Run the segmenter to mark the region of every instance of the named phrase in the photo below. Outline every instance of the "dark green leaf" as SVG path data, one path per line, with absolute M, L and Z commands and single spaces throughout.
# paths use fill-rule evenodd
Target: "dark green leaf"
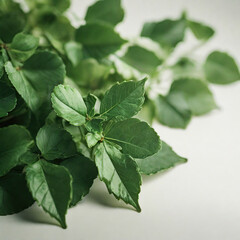
M 3 75 L 4 73 L 4 63 L 2 55 L 0 53 L 0 80 Z
M 139 71 L 143 73 L 152 74 L 156 71 L 156 69 L 162 62 L 153 52 L 146 49 L 142 47 L 136 45 L 134 46 L 129 47 L 126 53 L 122 58 L 123 61 L 137 69 Z
M 88 22 L 95 21 L 97 22 L 102 21 L 115 25 L 123 20 L 124 15 L 124 11 L 121 6 L 121 0 L 99 0 L 88 8 L 85 18 L 86 21 Z
M 25 177 L 23 174 L 17 173 L 12 172 L 3 177 L 0 177 L 0 197 L 1 195 L 0 202 L 0 215 L 8 215 L 12 214 L 17 213 L 27 208 L 32 205 L 34 201 L 27 187 Z
M 69 86 L 66 86 L 60 85 L 56 87 L 55 87 L 53 92 L 52 95 L 52 101 L 53 107 L 58 116 L 59 116 L 70 122 L 72 125 L 76 126 L 80 126 L 85 123 L 86 119 L 87 109 L 85 104 L 80 93 L 75 89 L 74 89 Z
M 65 167 L 60 166 L 49 163 L 43 160 L 39 160 L 39 161 L 31 165 L 26 168 L 26 177 L 28 185 L 33 197 L 42 208 L 59 222 L 63 228 L 67 227 L 66 225 L 65 216 L 69 205 L 71 201 L 72 189 L 71 190 L 72 181 L 71 177 L 69 173 Z
M 122 153 L 128 154 L 134 158 L 147 158 L 145 157 L 155 154 L 159 150 L 160 146 L 160 140 L 157 134 L 146 122 L 142 122 L 138 119 L 133 118 L 118 122 L 111 126 L 111 129 L 105 134 L 104 138 L 117 144 L 122 148 Z
M 175 153 L 169 145 L 162 141 L 162 148 L 155 154 L 144 159 L 136 159 L 137 164 L 139 167 L 141 173 L 147 175 L 155 174 L 156 173 L 173 167 L 177 164 L 181 163 L 185 163 L 188 159 L 179 156 Z
M 0 176 L 3 176 L 19 163 L 19 159 L 29 148 L 33 142 L 31 137 L 29 133 L 24 127 L 16 125 L 12 125 L 4 128 L 0 128 Z
M 91 187 L 95 178 L 96 178 L 98 173 L 95 165 L 94 162 L 87 158 L 79 155 L 65 160 L 60 164 L 69 170 L 73 180 L 72 185 L 73 194 L 72 199 L 70 206 L 76 205 L 80 200 L 81 202 L 82 198 L 88 194 Z
M 118 33 L 116 33 L 112 27 L 102 22 L 92 22 L 90 23 L 85 24 L 87 25 L 80 26 L 80 27 L 76 32 L 76 40 L 82 44 L 90 55 L 97 58 L 101 58 L 113 53 L 120 48 L 122 44 L 126 42 L 126 41 L 122 39 Z
M 88 94 L 87 97 L 84 98 L 84 101 L 87 108 L 87 112 L 88 116 L 92 117 L 93 115 L 94 117 L 95 112 L 95 108 L 97 100 L 97 97 L 92 94 Z
M 132 81 L 125 82 L 118 84 L 114 85 L 109 91 L 107 91 L 101 103 L 100 110 L 100 116 L 103 116 L 109 118 L 107 119 L 115 118 L 121 120 L 129 118 L 137 114 L 140 110 L 143 104 L 144 100 L 144 85 L 146 81 L 146 79 L 144 79 L 136 82 Z
M 117 199 L 122 199 L 125 203 L 130 204 L 140 213 L 141 209 L 138 202 L 138 196 L 140 192 L 141 179 L 140 175 L 137 170 L 137 166 L 133 159 L 127 155 L 123 155 L 117 148 L 110 144 L 105 141 L 104 143 L 100 143 L 95 150 L 95 161 L 97 166 L 100 179 L 105 182 L 109 192 L 114 194 Z
M 71 135 L 68 132 L 61 128 L 56 125 L 46 125 L 40 129 L 37 135 L 36 139 L 36 143 L 42 154 L 45 159 L 50 160 L 67 158 L 72 156 L 77 153 L 76 152 L 76 148 L 75 144 L 72 139 Z
M 204 69 L 207 80 L 212 83 L 217 84 L 227 84 L 240 80 L 240 74 L 239 69 L 234 59 L 226 53 L 217 51 L 214 51 L 208 56 L 204 65 Z

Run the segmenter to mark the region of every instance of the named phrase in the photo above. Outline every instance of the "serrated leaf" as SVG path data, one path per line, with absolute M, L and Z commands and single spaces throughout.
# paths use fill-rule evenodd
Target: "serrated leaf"
M 112 53 L 113 53 L 121 47 L 121 45 L 125 43 L 126 41 L 120 37 L 118 33 L 114 31 L 113 27 L 103 22 L 92 22 L 87 24 L 79 27 L 76 31 L 76 41 L 80 42 L 91 56 L 98 58 L 102 58 Z
M 65 167 L 52 164 L 47 162 L 43 160 L 40 160 L 35 163 L 27 167 L 26 168 L 26 177 L 28 185 L 33 197 L 42 208 L 59 222 L 63 228 L 67 228 L 65 217 L 68 207 L 71 201 L 72 190 L 71 186 L 72 184 L 72 180 L 70 175 L 68 171 Z
M 185 129 L 190 121 L 192 115 L 188 105 L 186 101 L 181 95 L 177 94 L 170 94 L 166 96 L 158 95 L 158 96 L 154 101 L 156 117 L 158 121 L 164 125 L 174 128 L 181 128 Z
M 107 187 L 109 192 L 114 194 L 117 199 L 122 199 L 125 203 L 130 204 L 139 212 L 141 211 L 138 201 L 138 196 L 140 192 L 141 177 L 137 170 L 137 166 L 133 159 L 127 155 L 123 155 L 118 149 L 109 143 L 108 144 L 105 140 L 104 143 L 100 143 L 95 150 L 94 154 L 95 158 L 96 166 L 97 166 L 100 179 L 105 183 Z
M 156 173 L 160 171 L 166 170 L 173 167 L 177 164 L 181 163 L 185 163 L 188 159 L 179 156 L 175 153 L 169 145 L 163 141 L 162 142 L 162 148 L 155 154 L 146 158 L 142 159 L 135 159 L 141 173 L 147 175 L 151 175 Z
M 208 56 L 204 65 L 204 67 L 205 75 L 208 81 L 215 84 L 229 84 L 236 81 L 240 80 L 240 74 L 239 69 L 235 61 L 231 56 L 226 53 L 218 51 L 214 51 Z
M 142 79 L 144 80 L 133 82 L 135 81 L 130 81 L 121 83 L 119 84 L 115 84 L 110 90 L 106 92 L 102 100 L 100 108 L 100 116 L 107 117 L 108 119 L 115 118 L 119 120 L 130 118 L 135 115 L 139 112 L 144 102 L 144 85 L 146 81 L 146 79 Z
M 175 20 L 167 19 L 160 22 L 149 22 L 144 24 L 141 34 L 141 36 L 150 38 L 151 39 L 157 42 L 162 46 L 168 48 L 172 48 L 176 46 L 179 42 L 183 41 L 185 33 L 186 27 L 186 20 L 183 18 L 179 18 L 181 19 Z
M 53 92 L 52 95 L 52 101 L 53 107 L 58 116 L 59 116 L 70 122 L 72 125 L 76 126 L 80 126 L 86 122 L 86 118 L 87 110 L 86 106 L 80 93 L 75 89 L 68 86 L 58 85 L 60 86 L 55 87 Z
M 75 144 L 72 139 L 72 136 L 68 132 L 61 128 L 56 125 L 45 125 L 45 126 L 41 128 L 38 132 L 36 139 L 36 143 L 41 152 L 43 157 L 48 160 L 61 159 L 67 158 L 72 156 L 76 154 L 76 148 Z
M 55 86 L 63 82 L 65 75 L 65 69 L 62 60 L 55 54 L 47 51 L 43 51 L 35 54 L 27 60 L 21 68 L 15 68 L 10 61 L 5 64 L 5 69 L 11 82 L 19 94 L 20 94 L 32 111 L 36 113 L 43 104 L 45 109 L 50 111 L 50 102 L 49 104 L 50 95 L 54 87 Z
M 4 83 L 2 82 L 0 82 L 0 118 L 3 117 L 7 116 L 10 111 L 14 109 L 17 103 L 17 99 L 15 93 L 15 91 L 10 87 Z
M 198 79 L 181 79 L 173 82 L 170 89 L 170 93 L 168 94 L 177 94 L 182 96 L 186 101 L 189 107 L 189 108 L 193 115 L 201 115 L 205 114 L 209 112 L 217 107 L 215 102 L 213 96 L 212 92 L 209 89 L 206 83 Z
M 122 121 L 118 122 L 111 126 L 111 129 L 105 134 L 104 138 L 121 146 L 122 152 L 129 155 L 134 158 L 145 158 L 148 156 L 155 154 L 159 150 L 161 146 L 159 137 L 155 131 L 145 122 L 143 122 L 138 119 L 131 118 L 133 119 L 129 119 Z
M 162 62 L 162 60 L 157 57 L 154 52 L 148 50 L 142 47 L 135 45 L 134 46 L 130 46 L 125 54 L 121 59 L 125 62 L 133 67 L 139 71 L 143 73 L 152 74 L 156 71 L 156 69 Z
M 82 200 L 82 198 L 88 194 L 91 187 L 95 178 L 96 178 L 98 173 L 95 165 L 94 162 L 87 158 L 81 155 L 79 155 L 65 160 L 60 164 L 69 170 L 73 180 L 72 184 L 72 188 L 73 192 L 72 199 L 70 206 L 75 206 L 78 202 Z
M 18 165 L 20 157 L 27 151 L 33 142 L 32 138 L 31 138 L 30 134 L 24 127 L 16 125 L 12 125 L 4 128 L 0 128 L 0 176 L 2 176 L 9 172 L 12 168 Z
M 200 40 L 206 41 L 207 40 L 213 36 L 215 32 L 212 28 L 202 23 L 201 23 L 194 21 L 188 20 L 187 22 L 188 26 L 191 30 L 196 38 Z
M 19 34 L 15 35 L 9 49 L 11 56 L 17 60 L 18 61 L 22 62 L 26 60 L 33 55 L 38 46 L 38 42 L 39 42 L 38 38 L 34 37 L 34 36 L 22 33 L 17 33 Z
M 122 21 L 124 16 L 124 11 L 122 7 L 121 6 L 121 0 L 100 0 L 96 2 L 93 5 L 89 6 L 86 14 L 85 19 L 88 22 L 95 21 L 97 22 L 102 21 L 115 25 Z
M 6 175 L 7 176 L 0 177 L 0 213 L 1 216 L 6 215 L 14 214 L 19 212 L 29 207 L 33 204 L 34 201 L 28 189 L 24 175 L 20 173 L 11 172 Z

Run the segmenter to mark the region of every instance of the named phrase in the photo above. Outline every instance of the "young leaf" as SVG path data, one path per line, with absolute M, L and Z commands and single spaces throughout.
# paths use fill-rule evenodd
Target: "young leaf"
M 183 97 L 178 94 L 169 94 L 171 95 L 164 96 L 160 95 L 154 100 L 155 108 L 155 112 L 157 120 L 164 125 L 174 128 L 181 128 L 185 129 L 190 121 L 191 117 L 191 112 L 188 105 L 186 101 Z
M 198 22 L 188 20 L 187 22 L 188 26 L 191 30 L 196 38 L 200 40 L 206 41 L 207 40 L 213 36 L 215 32 L 214 31 L 212 28 L 208 26 Z
M 154 53 L 142 47 L 136 45 L 134 46 L 130 46 L 127 51 L 126 53 L 121 59 L 138 70 L 139 71 L 143 73 L 152 74 L 156 71 L 156 69 L 162 62 Z
M 138 119 L 133 118 L 118 122 L 111 126 L 111 129 L 105 134 L 104 138 L 121 146 L 122 152 L 129 155 L 134 158 L 145 158 L 156 153 L 161 147 L 160 142 L 159 136 L 157 134 L 146 122 L 142 122 Z
M 174 48 L 179 42 L 183 41 L 185 33 L 186 25 L 186 20 L 183 18 L 179 18 L 181 19 L 175 20 L 167 19 L 160 22 L 153 22 L 145 23 L 142 30 L 141 35 L 141 36 L 150 38 L 155 41 L 159 43 L 162 47 L 170 48 Z
M 18 33 L 13 39 L 13 40 L 10 46 L 10 52 L 12 57 L 21 62 L 22 62 L 26 60 L 33 55 L 38 46 L 38 42 L 39 42 L 38 38 L 34 37 L 34 36 L 22 33 Z
M 37 135 L 36 139 L 36 143 L 42 154 L 45 159 L 50 160 L 67 158 L 72 156 L 77 153 L 76 152 L 76 148 L 75 144 L 72 139 L 72 136 L 68 132 L 61 128 L 56 125 L 46 125 L 40 129 Z
M 17 99 L 15 93 L 15 91 L 10 87 L 4 83 L 2 82 L 0 82 L 0 118 L 3 117 L 7 116 L 10 111 L 14 109 L 17 103 Z
M 204 69 L 207 80 L 212 83 L 217 84 L 229 84 L 236 81 L 240 80 L 240 74 L 239 69 L 234 59 L 226 53 L 217 51 L 214 51 L 208 56 L 204 65 Z
M 12 125 L 4 128 L 0 128 L 0 176 L 2 176 L 9 172 L 9 171 L 19 163 L 19 159 L 28 149 L 28 148 L 32 145 L 33 141 L 29 133 L 24 127 L 16 125 Z
M 120 48 L 122 44 L 126 42 L 125 40 L 121 38 L 119 34 L 115 32 L 113 28 L 107 24 L 103 22 L 93 22 L 89 23 L 85 24 L 87 25 L 80 26 L 80 28 L 76 30 L 76 41 L 81 42 L 84 47 L 88 53 L 92 56 L 97 58 L 101 58 L 113 53 Z
M 97 22 L 101 21 L 115 25 L 122 21 L 124 16 L 124 11 L 121 6 L 121 0 L 99 0 L 96 2 L 88 8 L 85 18 L 86 22 L 96 21 Z
M 114 194 L 117 199 L 122 199 L 125 203 L 130 204 L 139 212 L 141 211 L 138 201 L 138 196 L 140 192 L 141 177 L 137 170 L 137 165 L 131 157 L 127 155 L 123 155 L 116 147 L 105 141 L 98 145 L 94 152 L 96 165 L 97 166 L 100 179 L 105 183 L 107 187 L 109 192 Z
M 144 79 L 136 82 L 132 81 L 125 82 L 118 84 L 114 85 L 109 91 L 107 91 L 101 103 L 100 110 L 100 116 L 107 117 L 108 119 L 115 118 L 119 120 L 130 118 L 135 115 L 139 112 L 143 104 L 144 100 L 144 85 L 146 81 L 146 79 Z
M 86 122 L 86 119 L 87 109 L 85 104 L 80 93 L 75 89 L 74 89 L 69 86 L 66 86 L 60 85 L 56 87 L 55 87 L 53 92 L 52 95 L 52 101 L 53 107 L 58 116 L 63 118 L 68 121 L 73 125 L 76 126 L 80 126 Z
M 79 43 L 75 42 L 71 41 L 73 42 L 67 42 L 65 45 L 65 51 L 68 58 L 71 62 L 74 65 L 72 66 L 77 66 L 81 61 L 83 58 L 83 52 L 82 45 Z
M 12 173 L 8 173 L 5 177 L 0 177 L 0 213 L 1 216 L 6 215 L 14 214 L 19 212 L 29 207 L 33 204 L 34 201 L 28 189 L 24 175 L 20 173 L 10 172 Z
M 88 194 L 91 187 L 95 178 L 96 178 L 98 173 L 95 165 L 94 162 L 87 158 L 81 155 L 79 155 L 65 160 L 60 164 L 69 170 L 73 180 L 72 184 L 72 188 L 73 192 L 72 199 L 70 206 L 75 206 L 78 202 L 82 200 L 82 198 Z
M 155 154 L 146 158 L 142 159 L 135 159 L 139 168 L 139 169 L 142 174 L 149 175 L 156 174 L 157 172 L 165 170 L 173 167 L 177 164 L 181 163 L 185 163 L 188 159 L 179 156 L 174 152 L 170 146 L 163 141 L 162 142 L 162 148 Z
M 97 97 L 96 96 L 92 94 L 89 94 L 83 99 L 87 108 L 87 112 L 88 116 L 93 117 L 95 113 L 95 108 L 97 100 Z
M 209 89 L 206 83 L 200 80 L 196 79 L 181 79 L 173 82 L 170 89 L 170 94 L 177 94 L 182 95 L 182 96 L 186 101 L 193 115 L 201 115 L 205 114 L 209 112 L 217 107 L 213 97 L 213 95 Z
M 26 169 L 26 177 L 28 185 L 33 197 L 42 208 L 53 217 L 61 224 L 62 228 L 67 228 L 66 224 L 65 217 L 68 207 L 71 201 L 72 189 L 71 190 L 72 181 L 71 177 L 68 171 L 65 167 L 52 164 L 47 162 L 43 160 L 40 160 L 33 164 L 29 165 Z
M 97 133 L 87 133 L 85 138 L 87 143 L 88 148 L 90 148 L 94 146 L 101 140 L 102 136 L 101 134 Z

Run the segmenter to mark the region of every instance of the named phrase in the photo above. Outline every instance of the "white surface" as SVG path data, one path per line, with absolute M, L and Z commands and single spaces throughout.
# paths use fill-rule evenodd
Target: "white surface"
M 160 126 L 155 126 L 162 139 L 172 145 L 177 152 L 189 159 L 188 163 L 177 167 L 166 173 L 144 178 L 140 199 L 140 203 L 143 210 L 140 214 L 126 208 L 107 193 L 104 185 L 97 181 L 94 185 L 90 194 L 76 207 L 70 210 L 67 215 L 68 229 L 64 230 L 54 225 L 47 224 L 46 221 L 54 222 L 35 206 L 19 214 L 6 217 L 0 217 L 0 240 L 50 240 L 54 239 L 89 240 L 143 240 L 147 239 L 156 240 L 238 240 L 240 236 L 240 189 L 239 185 L 240 179 L 240 148 L 239 144 L 240 128 L 240 82 L 226 87 L 214 87 L 213 90 L 218 104 L 222 110 L 212 112 L 210 115 L 194 119 L 186 131 L 174 130 Z M 120 31 L 132 36 L 139 32 L 142 23 L 147 20 L 160 19 L 168 16 L 177 17 L 183 9 L 187 9 L 190 15 L 197 19 L 205 21 L 217 29 L 217 33 L 214 39 L 209 43 L 209 49 L 220 49 L 228 51 L 240 62 L 240 32 L 239 28 L 240 20 L 240 4 L 239 0 L 154 0 L 125 0 L 124 5 L 127 11 L 127 16 L 124 23 L 118 27 Z M 85 7 L 90 1 L 77 0 L 73 11 L 83 14 Z

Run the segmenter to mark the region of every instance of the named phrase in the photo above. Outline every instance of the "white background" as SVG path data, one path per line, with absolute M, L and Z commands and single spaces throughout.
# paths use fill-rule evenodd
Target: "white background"
M 219 109 L 204 117 L 194 118 L 187 130 L 175 130 L 156 125 L 155 127 L 161 137 L 173 147 L 175 151 L 189 159 L 188 163 L 179 166 L 165 173 L 150 177 L 144 177 L 140 201 L 143 211 L 139 214 L 117 201 L 107 193 L 105 186 L 100 181 L 95 181 L 91 193 L 76 207 L 70 210 L 67 215 L 68 229 L 64 230 L 52 224 L 54 221 L 42 212 L 42 210 L 34 206 L 19 214 L 0 218 L 0 240 L 48 240 L 52 239 L 91 240 L 95 239 L 102 240 L 143 240 L 148 239 L 157 240 L 240 240 L 240 147 L 239 143 L 240 129 L 240 82 L 227 86 L 212 87 Z M 123 4 L 127 13 L 124 23 L 119 26 L 119 31 L 126 36 L 135 36 L 140 30 L 143 22 L 150 20 L 156 20 L 168 17 L 178 17 L 183 9 L 187 9 L 190 16 L 197 20 L 201 20 L 215 27 L 217 31 L 214 39 L 210 41 L 207 50 L 218 49 L 229 52 L 240 64 L 240 32 L 239 28 L 240 20 L 240 0 L 125 0 Z M 86 6 L 92 2 L 88 0 L 76 0 L 73 9 L 79 16 L 83 16 Z

